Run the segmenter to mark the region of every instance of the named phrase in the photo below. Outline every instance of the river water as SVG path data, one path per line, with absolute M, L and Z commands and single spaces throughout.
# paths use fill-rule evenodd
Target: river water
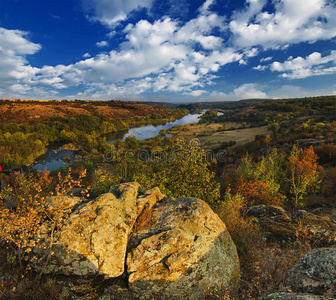
M 192 114 L 190 113 L 182 118 L 172 122 L 167 123 L 164 125 L 157 125 L 159 126 L 150 125 L 133 128 L 123 131 L 108 134 L 106 137 L 108 143 L 112 143 L 118 139 L 123 140 L 123 141 L 129 136 L 135 135 L 138 140 L 142 140 L 155 137 L 159 134 L 160 130 L 166 130 L 175 126 L 180 125 L 184 125 L 192 123 L 198 122 L 199 118 L 205 111 L 202 111 L 202 113 L 196 114 Z M 32 168 L 42 171 L 46 170 L 51 171 L 55 170 L 63 166 L 64 167 L 70 166 L 76 159 L 75 155 L 75 151 L 69 150 L 64 150 L 57 147 L 49 147 L 45 154 L 38 158 Z
M 123 141 L 129 136 L 135 135 L 138 140 L 142 140 L 150 138 L 153 138 L 157 136 L 161 130 L 166 130 L 178 125 L 184 125 L 192 123 L 198 122 L 200 114 L 189 114 L 184 117 L 175 121 L 167 123 L 164 125 L 157 125 L 159 126 L 150 125 L 134 128 L 129 129 L 128 133 L 125 134 L 122 139 Z
M 48 171 L 52 171 L 57 169 L 61 167 L 66 167 L 70 165 L 76 158 L 75 157 L 75 151 L 69 150 L 64 150 L 57 147 L 52 146 L 47 149 L 47 150 L 45 154 L 38 158 L 34 165 L 33 164 L 33 168 L 37 170 L 44 171 L 46 168 Z M 64 162 L 63 159 L 67 159 L 67 162 Z

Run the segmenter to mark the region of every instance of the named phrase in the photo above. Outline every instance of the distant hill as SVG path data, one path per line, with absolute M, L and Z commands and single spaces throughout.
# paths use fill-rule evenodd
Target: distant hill
M 199 109 L 230 109 L 230 110 L 238 108 L 243 108 L 254 104 L 267 103 L 281 103 L 285 102 L 292 103 L 300 103 L 304 106 L 305 103 L 325 101 L 334 101 L 336 98 L 333 94 L 329 96 L 320 96 L 300 98 L 296 98 L 274 99 L 266 99 L 256 98 L 246 99 L 242 99 L 238 101 L 226 101 L 206 102 L 202 102 L 186 104 L 182 104 L 177 107 L 186 108 L 190 110 Z
M 244 102 L 262 102 L 271 101 L 275 101 L 279 99 L 271 99 L 259 98 L 261 99 L 257 98 L 252 98 L 250 99 L 244 99 L 237 101 L 241 103 Z
M 145 116 L 155 114 L 162 114 L 166 113 L 163 106 L 148 104 L 137 102 L 129 102 L 116 100 L 106 101 L 92 101 L 76 100 L 72 101 L 64 100 L 60 101 L 56 100 L 45 101 L 33 100 L 0 100 L 0 123 L 11 122 L 20 122 L 24 123 L 33 120 L 42 120 L 57 117 L 61 117 L 66 118 L 80 114 L 95 114 L 103 117 L 112 118 L 126 118 L 134 116 Z

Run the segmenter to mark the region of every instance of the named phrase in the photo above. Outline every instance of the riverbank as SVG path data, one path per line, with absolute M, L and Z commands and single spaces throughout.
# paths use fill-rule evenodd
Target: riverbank
M 111 147 L 106 138 L 108 134 L 130 129 L 131 126 L 140 126 L 144 124 L 160 124 L 179 119 L 188 114 L 188 110 L 184 109 L 167 107 L 159 107 L 149 104 L 118 101 L 29 101 L 14 101 L 0 100 L 0 113 L 3 117 L 0 122 L 0 164 L 4 170 L 19 169 L 24 166 L 30 165 L 53 144 L 72 144 L 75 149 L 83 149 L 84 155 L 91 154 L 103 154 Z
M 73 162 L 83 160 L 83 159 L 88 160 L 99 159 L 103 161 L 103 153 L 112 149 L 110 145 L 118 141 L 125 141 L 128 137 L 135 136 L 138 141 L 153 138 L 159 135 L 162 130 L 165 131 L 175 126 L 179 126 L 195 122 L 197 122 L 204 111 L 197 114 L 188 114 L 179 119 L 166 123 L 163 125 L 151 125 L 134 127 L 127 130 L 119 131 L 107 134 L 102 137 L 106 145 L 105 148 L 105 152 L 99 151 L 93 149 L 90 151 L 86 151 L 84 146 L 72 143 L 49 147 L 45 154 L 39 157 L 32 166 L 35 169 L 42 171 L 46 168 L 48 171 L 53 171 L 61 167 L 69 167 Z

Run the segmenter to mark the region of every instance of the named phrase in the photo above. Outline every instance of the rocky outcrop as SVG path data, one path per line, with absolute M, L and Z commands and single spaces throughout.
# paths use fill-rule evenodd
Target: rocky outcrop
M 333 247 L 329 248 L 321 248 L 312 250 L 305 254 L 303 258 L 299 261 L 297 265 L 288 272 L 283 282 L 283 288 L 295 292 L 310 293 L 327 297 L 334 299 L 336 298 L 336 248 Z
M 245 208 L 244 211 L 245 215 L 248 217 L 264 218 L 268 217 L 283 216 L 287 218 L 288 218 L 288 216 L 284 209 L 280 207 L 269 205 L 271 206 L 260 205 L 256 205 L 258 206 L 253 206 Z
M 327 300 L 336 299 L 336 248 L 331 247 L 329 248 L 321 248 L 312 250 L 305 254 L 297 264 L 297 265 L 290 270 L 287 274 L 281 285 L 280 291 L 257 299 L 262 300 L 309 300 L 322 299 Z
M 298 237 L 298 232 L 296 226 L 292 222 L 291 217 L 286 213 L 284 209 L 280 207 L 273 206 L 257 205 L 259 206 L 248 207 L 244 212 L 247 217 L 254 217 L 258 219 L 258 222 L 264 231 L 267 232 L 269 239 L 274 240 L 278 242 L 289 243 L 296 241 Z
M 76 205 L 83 202 L 82 198 L 77 197 L 63 196 L 55 196 L 48 199 L 47 198 L 46 205 L 46 212 L 50 218 L 60 217 L 64 215 L 69 214 Z
M 120 276 L 124 271 L 125 257 L 129 235 L 141 208 L 146 201 L 152 203 L 162 199 L 164 195 L 155 190 L 137 200 L 140 187 L 137 183 L 127 183 L 119 186 L 114 193 L 103 194 L 95 200 L 87 203 L 83 202 L 79 203 L 80 199 L 76 197 L 55 197 L 48 200 L 47 210 L 53 219 L 42 224 L 39 240 L 47 245 L 46 249 L 40 248 L 34 249 L 32 263 L 35 270 L 45 273 L 56 273 L 70 275 L 92 275 L 103 274 L 108 277 Z M 51 254 L 50 261 L 46 265 L 42 257 Z
M 31 263 L 35 270 L 44 273 L 55 273 L 67 275 L 103 275 L 107 278 L 115 278 L 121 276 L 126 279 L 128 288 L 114 285 L 107 289 L 102 299 L 152 299 L 156 297 L 163 299 L 200 299 L 210 294 L 223 295 L 236 290 L 239 277 L 239 262 L 235 246 L 224 224 L 204 201 L 193 198 L 167 199 L 157 188 L 143 192 L 137 183 L 125 183 L 111 189 L 110 192 L 90 201 L 76 197 L 63 196 L 50 198 L 47 202 L 47 213 L 49 217 L 41 226 L 40 235 L 35 239 L 42 242 L 41 247 L 33 247 Z
M 274 206 L 270 206 L 258 205 L 259 206 L 248 207 L 242 212 L 248 217 L 253 217 L 258 219 L 258 222 L 263 230 L 268 234 L 268 238 L 277 242 L 290 243 L 297 241 L 299 236 L 303 236 L 313 244 L 321 247 L 336 245 L 336 223 L 332 218 L 308 212 L 304 210 L 299 210 L 290 215 L 282 208 Z
M 300 211 L 293 214 L 293 222 L 301 227 L 305 232 L 305 236 L 313 242 L 319 246 L 325 246 L 336 245 L 336 223 L 331 219 L 327 217 L 323 217 L 316 214 L 305 212 L 307 211 Z
M 152 299 L 155 295 L 165 299 L 202 299 L 209 291 L 231 292 L 236 287 L 239 276 L 239 263 L 236 249 L 224 224 L 205 202 L 194 198 L 182 198 L 178 199 L 165 199 L 154 207 L 150 221 L 143 227 L 132 233 L 129 246 L 130 250 L 127 257 L 127 271 L 129 275 L 129 288 L 135 295 L 141 295 L 140 299 Z
M 324 217 L 327 215 L 333 222 L 336 222 L 336 207 L 335 205 L 327 204 L 319 204 L 321 205 L 316 205 L 311 208 L 310 213 L 312 213 L 319 216 Z

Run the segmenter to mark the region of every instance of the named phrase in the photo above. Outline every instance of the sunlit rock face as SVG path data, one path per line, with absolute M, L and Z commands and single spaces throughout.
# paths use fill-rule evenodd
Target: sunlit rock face
M 40 237 L 48 246 L 52 242 L 52 246 L 45 249 L 34 249 L 35 259 L 31 260 L 35 269 L 44 273 L 57 273 L 69 275 L 94 275 L 103 274 L 107 277 L 116 277 L 121 275 L 124 271 L 125 258 L 128 239 L 132 228 L 139 214 L 146 204 L 151 206 L 164 197 L 157 188 L 139 196 L 140 186 L 135 183 L 126 183 L 115 188 L 114 193 L 105 193 L 93 201 L 85 202 L 76 197 L 61 196 L 48 199 L 47 211 L 54 220 L 47 220 L 41 227 Z M 52 253 L 50 262 L 45 264 L 41 259 L 48 252 Z
M 150 221 L 141 228 L 132 233 L 129 244 L 129 251 L 127 257 L 127 271 L 129 275 L 129 289 L 136 295 L 140 295 L 144 299 L 151 299 L 155 296 L 160 296 L 164 299 L 200 299 L 212 293 L 222 294 L 229 293 L 236 288 L 239 275 L 239 263 L 236 248 L 224 224 L 204 201 L 193 198 L 166 199 L 156 204 L 153 209 Z
M 158 188 L 143 192 L 137 183 L 124 183 L 111 189 L 110 193 L 106 193 L 91 201 L 75 197 L 64 196 L 50 198 L 47 202 L 47 212 L 50 217 L 41 226 L 40 235 L 35 239 L 45 247 L 35 247 L 32 252 L 31 263 L 35 270 L 46 274 L 83 275 L 103 275 L 107 278 L 126 277 L 128 282 L 128 288 L 112 287 L 107 289 L 102 299 L 115 299 L 115 297 L 124 297 L 140 299 L 152 299 L 156 297 L 164 299 L 200 299 L 208 295 L 226 295 L 236 290 L 239 277 L 239 262 L 236 248 L 223 222 L 204 201 L 194 198 L 167 199 Z M 41 259 L 50 256 L 50 260 Z

